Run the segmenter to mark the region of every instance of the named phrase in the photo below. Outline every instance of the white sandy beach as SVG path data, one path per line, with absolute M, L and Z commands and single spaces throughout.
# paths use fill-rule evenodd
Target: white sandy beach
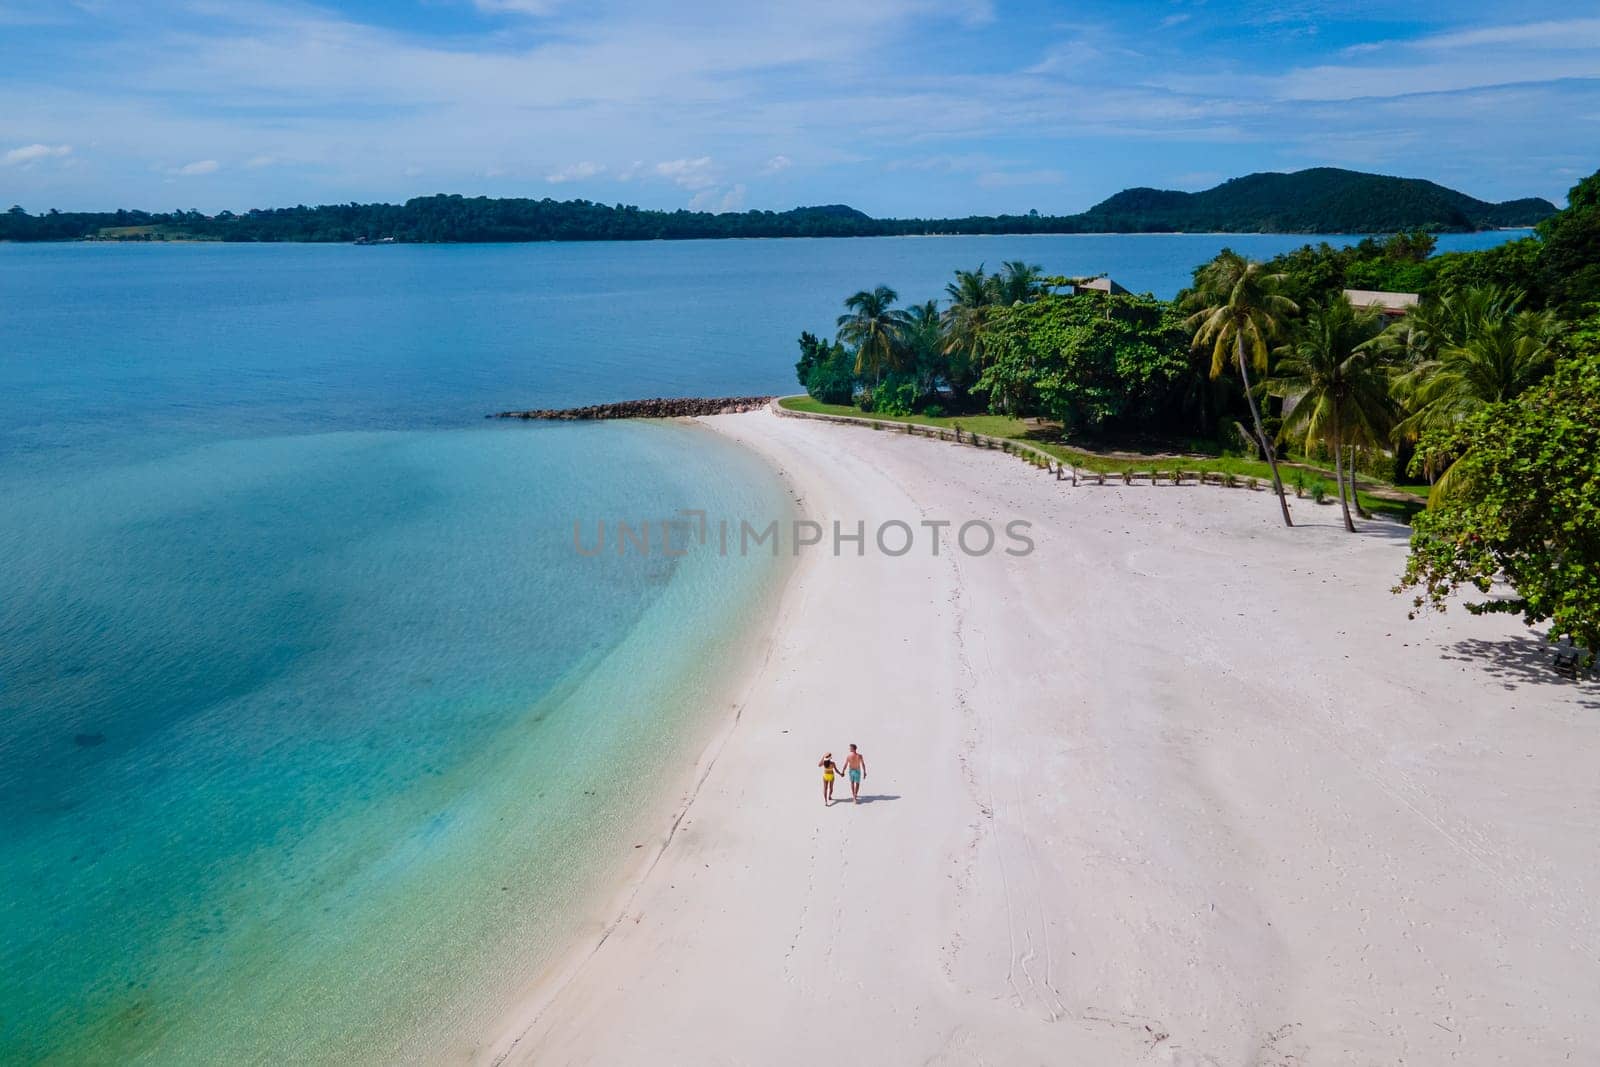
M 507 1063 L 570 1064 L 1528 1064 L 1600 1062 L 1600 693 L 1556 678 L 1546 648 L 1514 619 L 1451 614 L 1408 622 L 1408 599 L 1390 593 L 1404 557 L 1404 528 L 1375 521 L 1347 536 L 1335 508 L 1296 503 L 1297 529 L 1283 529 L 1267 494 L 1191 486 L 1069 486 L 999 453 L 760 413 L 705 420 L 778 465 L 816 520 L 1031 520 L 1038 550 L 1025 557 L 928 551 L 925 538 L 904 558 L 807 553 L 785 591 L 775 634 L 687 807 L 660 813 L 661 855 L 478 1056 Z M 863 804 L 822 807 L 817 759 L 856 741 L 870 762 Z

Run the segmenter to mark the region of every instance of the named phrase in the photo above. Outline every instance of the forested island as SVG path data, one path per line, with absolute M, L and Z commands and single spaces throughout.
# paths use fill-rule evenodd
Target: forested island
M 954 219 L 878 219 L 844 205 L 730 213 L 652 210 L 580 200 L 472 197 L 442 195 L 414 198 L 402 204 L 336 204 L 204 214 L 198 211 L 29 212 L 16 205 L 0 217 L 0 241 L 52 241 L 56 240 L 427 243 L 1008 234 L 1140 233 L 1145 232 L 1329 233 L 1456 232 L 1534 225 L 1555 212 L 1554 204 L 1536 197 L 1491 204 L 1429 181 L 1315 167 L 1294 173 L 1254 173 L 1197 193 L 1140 188 L 1125 190 L 1079 214 L 974 216 Z
M 899 294 L 884 284 L 846 296 L 835 340 L 802 333 L 796 373 L 808 396 L 783 401 L 791 410 L 932 425 L 1027 441 L 1036 449 L 1102 474 L 1184 468 L 1273 486 L 1284 522 L 1293 525 L 1284 492 L 1341 503 L 1345 528 L 1355 532 L 1355 516 L 1412 498 L 1412 553 L 1400 587 L 1414 591 L 1416 609 L 1443 608 L 1456 592 L 1489 594 L 1503 581 L 1516 595 L 1486 595 L 1467 610 L 1516 613 L 1572 643 L 1590 663 L 1600 648 L 1600 176 L 1599 171 L 1571 188 L 1568 207 L 1540 222 L 1535 236 L 1479 251 L 1435 255 L 1430 233 L 1399 233 L 1338 248 L 1322 242 L 1255 263 L 1229 249 L 1194 270 L 1193 283 L 1171 302 L 1123 291 L 1109 282 L 1051 276 L 1026 260 L 956 272 L 941 298 L 901 305 Z M 1382 499 L 1361 493 L 1357 478 L 1389 484 Z

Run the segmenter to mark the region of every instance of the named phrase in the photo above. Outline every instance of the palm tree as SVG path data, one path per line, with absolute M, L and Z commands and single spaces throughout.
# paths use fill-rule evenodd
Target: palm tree
M 885 366 L 893 369 L 899 365 L 903 348 L 903 336 L 908 320 L 905 311 L 892 308 L 898 297 L 896 290 L 880 284 L 876 289 L 859 291 L 844 301 L 848 312 L 837 319 L 840 338 L 857 347 L 856 374 L 861 375 L 869 366 L 873 370 L 875 392 Z
M 1354 449 L 1357 444 L 1372 445 L 1386 439 L 1391 421 L 1387 378 L 1377 359 L 1373 343 L 1383 329 L 1376 311 L 1357 311 L 1342 297 L 1323 308 L 1312 308 L 1296 339 L 1281 348 L 1277 374 L 1272 383 L 1273 391 L 1294 399 L 1294 406 L 1286 413 L 1281 433 L 1302 435 L 1307 448 L 1319 441 L 1332 447 L 1341 508 L 1346 529 L 1355 532 L 1349 504 L 1355 498 Z M 1347 446 L 1350 450 L 1350 488 L 1346 495 L 1344 455 Z
M 1491 305 L 1460 337 L 1394 380 L 1392 390 L 1411 412 L 1397 427 L 1397 433 L 1415 437 L 1426 430 L 1452 426 L 1486 406 L 1515 398 L 1550 372 L 1555 362 L 1555 343 L 1561 329 L 1553 311 L 1516 311 L 1515 302 Z M 1457 489 L 1452 476 L 1459 466 L 1453 461 L 1434 481 L 1429 503 L 1437 503 Z
M 1393 443 L 1399 412 L 1392 394 L 1392 365 L 1387 361 L 1382 332 L 1378 332 L 1361 344 L 1361 359 L 1352 362 L 1347 371 L 1348 393 L 1345 426 L 1349 456 L 1345 466 L 1351 504 L 1362 519 L 1371 519 L 1371 515 L 1361 503 L 1357 487 L 1357 447 L 1382 448 Z M 1374 323 L 1368 328 L 1382 330 L 1381 316 L 1373 312 Z
M 1001 272 L 990 279 L 995 288 L 995 302 L 1004 305 L 1032 302 L 1045 292 L 1043 267 L 1018 260 L 1003 263 Z
M 1443 350 L 1463 344 L 1474 334 L 1482 323 L 1502 319 L 1514 312 L 1524 297 L 1522 291 L 1496 286 L 1458 288 L 1445 293 L 1437 299 L 1424 301 L 1386 330 L 1383 344 L 1388 351 L 1400 357 L 1405 364 L 1414 367 L 1437 357 Z
M 995 287 L 997 276 L 988 275 L 982 263 L 975 271 L 955 270 L 956 281 L 946 284 L 946 292 L 952 303 L 952 307 L 959 306 L 977 307 L 991 305 L 997 298 L 997 291 Z
M 1513 314 L 1525 295 L 1521 290 L 1490 285 L 1452 288 L 1436 298 L 1425 300 L 1389 327 L 1377 343 L 1395 363 L 1391 392 L 1400 406 L 1413 416 L 1395 427 L 1394 443 L 1403 454 L 1420 439 L 1421 433 L 1431 422 L 1431 417 L 1420 417 L 1416 390 L 1435 370 L 1442 352 L 1465 345 L 1486 323 L 1495 322 Z M 1431 457 L 1428 462 L 1428 478 L 1433 482 L 1435 474 Z
M 1554 364 L 1553 345 L 1560 330 L 1553 311 L 1529 312 L 1496 307 L 1438 350 L 1434 357 L 1424 360 L 1395 380 L 1396 393 L 1407 402 L 1412 413 L 1401 425 L 1402 430 L 1419 430 L 1452 425 L 1485 406 L 1512 399 L 1545 376 Z
M 943 372 L 942 357 L 944 341 L 943 316 L 935 299 L 909 308 L 904 333 L 904 346 L 909 357 L 908 362 L 917 377 L 918 398 L 932 396 L 937 390 Z
M 1264 373 L 1268 366 L 1269 342 L 1283 331 L 1284 318 L 1299 311 L 1295 303 L 1277 292 L 1286 276 L 1265 273 L 1262 265 L 1226 249 L 1196 274 L 1197 286 L 1185 302 L 1193 311 L 1184 324 L 1195 331 L 1193 343 L 1196 349 L 1209 345 L 1212 350 L 1211 378 L 1218 377 L 1226 365 L 1231 347 L 1254 425 L 1255 435 L 1266 455 L 1286 526 L 1293 526 L 1278 469 L 1274 444 L 1265 434 L 1249 376 L 1250 365 Z
M 956 270 L 956 280 L 945 287 L 951 303 L 944 313 L 944 354 L 950 358 L 949 377 L 952 388 L 961 394 L 976 376 L 977 369 L 982 365 L 987 317 L 997 298 L 996 277 L 987 274 L 982 264 L 974 271 Z

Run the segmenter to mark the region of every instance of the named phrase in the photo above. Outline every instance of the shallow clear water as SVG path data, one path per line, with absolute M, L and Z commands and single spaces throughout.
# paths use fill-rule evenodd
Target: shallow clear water
M 60 485 L 13 484 L 1 533 L 0 632 L 4 632 L 0 803 L 9 814 L 0 856 L 8 889 L 0 920 L 6 1060 L 52 1051 L 62 1060 L 150 1053 L 152 1060 L 325 1052 L 460 1002 L 492 962 L 508 984 L 521 966 L 493 925 L 547 915 L 518 936 L 525 957 L 563 928 L 553 913 L 575 874 L 620 857 L 619 833 L 646 795 L 638 772 L 668 751 L 691 760 L 716 669 L 732 657 L 736 633 L 758 609 L 770 560 L 577 556 L 571 522 L 667 517 L 688 503 L 752 516 L 783 507 L 778 487 L 756 462 L 698 430 L 645 426 L 346 432 L 227 441 L 97 471 Z
M 1189 236 L 900 239 L 509 246 L 0 246 L 0 885 L 0 1061 L 96 1062 L 396 1058 L 467 1046 L 565 935 L 584 891 L 632 852 L 626 837 L 668 765 L 690 761 L 718 713 L 715 688 L 782 577 L 770 558 L 579 556 L 572 547 L 573 520 L 659 519 L 687 506 L 732 516 L 774 516 L 788 506 L 773 472 L 705 430 L 660 424 L 534 426 L 483 422 L 484 411 L 642 396 L 790 391 L 796 334 L 828 331 L 846 290 L 887 281 L 911 299 L 937 295 L 952 269 L 1022 257 L 1068 275 L 1107 270 L 1129 287 L 1170 295 L 1223 242 L 1263 256 L 1303 238 Z

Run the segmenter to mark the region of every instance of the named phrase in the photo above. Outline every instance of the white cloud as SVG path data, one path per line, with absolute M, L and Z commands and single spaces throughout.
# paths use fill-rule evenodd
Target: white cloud
M 940 9 L 938 5 L 933 5 L 932 14 L 938 15 L 943 14 L 951 16 L 966 25 L 974 27 L 987 25 L 995 21 L 996 15 L 992 0 L 962 0 L 964 1 L 951 4 L 947 9 Z
M 474 0 L 474 5 L 479 11 L 490 14 L 516 14 L 540 17 L 548 16 L 554 13 L 560 5 L 560 0 Z
M 250 169 L 258 169 L 275 165 L 280 161 L 272 155 L 262 154 L 253 157 L 246 162 L 245 166 Z
M 1447 49 L 1487 46 L 1496 47 L 1531 45 L 1549 49 L 1578 50 L 1600 48 L 1600 18 L 1553 20 L 1485 27 L 1436 35 L 1415 41 L 1419 47 Z
M 494 40 L 407 35 L 268 0 L 241 5 L 192 0 L 195 17 L 117 62 L 117 82 L 140 85 L 138 92 L 104 92 L 75 78 L 72 87 L 37 86 L 20 95 L 0 86 L 0 116 L 17 104 L 30 121 L 56 120 L 57 136 L 82 144 L 91 136 L 107 141 L 95 154 L 143 161 L 152 144 L 194 157 L 246 160 L 291 132 L 293 157 L 319 196 L 366 198 L 414 193 L 396 174 L 404 163 L 421 166 L 440 189 L 474 191 L 486 153 L 510 174 L 541 178 L 559 171 L 551 160 L 603 160 L 620 149 L 648 163 L 613 163 L 607 174 L 619 181 L 649 177 L 694 194 L 793 166 L 793 159 L 834 165 L 820 178 L 834 198 L 861 196 L 838 184 L 853 165 L 926 153 L 961 153 L 969 144 L 1022 131 L 1036 144 L 1073 136 L 1154 137 L 1177 124 L 1213 125 L 1230 110 L 1227 103 L 1108 83 L 1094 86 L 1092 108 L 1074 79 L 885 67 L 875 49 L 926 28 L 931 19 L 959 20 L 983 11 L 960 0 L 883 0 L 864 9 L 856 0 L 827 0 L 769 11 L 754 5 L 708 10 L 695 6 L 610 20 L 563 10 L 560 33 L 521 41 L 500 30 Z M 1105 56 L 1127 55 L 1109 29 L 1079 28 L 1070 36 L 1091 38 Z M 1056 163 L 1050 158 L 984 161 L 970 171 L 1018 171 Z M 538 116 L 540 138 L 506 142 L 503 131 L 526 126 L 530 113 Z M 199 84 L 222 115 L 182 105 Z M 280 196 L 307 196 L 298 183 Z
M 211 159 L 205 159 L 192 162 L 176 168 L 169 172 L 177 176 L 201 176 L 216 173 L 220 168 L 218 161 Z
M 1417 94 L 1444 93 L 1565 79 L 1600 79 L 1600 50 L 1569 57 L 1531 56 L 1520 61 L 1504 56 L 1488 60 L 1464 57 L 1448 61 L 1371 67 L 1327 65 L 1294 70 L 1280 78 L 1268 80 L 1279 99 L 1295 101 L 1347 101 L 1370 98 L 1390 98 Z
M 1159 24 L 1161 28 L 1171 28 L 1188 21 L 1192 18 L 1192 14 L 1185 12 L 1180 12 L 1168 16 L 1162 19 Z
M 1029 74 L 1048 74 L 1071 73 L 1098 61 L 1105 55 L 1101 49 L 1085 40 L 1073 40 L 1052 46 L 1041 61 L 1027 68 L 1025 72 Z
M 1197 13 L 1179 32 L 1150 34 L 1128 19 L 1003 18 L 932 63 L 920 51 L 993 14 L 987 0 L 808 0 L 807 4 L 631 4 L 628 11 L 544 0 L 443 0 L 457 32 L 405 31 L 335 13 L 328 0 L 149 0 L 143 5 L 99 4 L 91 37 L 66 45 L 52 35 L 15 33 L 31 64 L 0 83 L 0 160 L 17 195 L 47 195 L 89 206 L 149 203 L 175 159 L 225 163 L 193 193 L 198 205 L 393 198 L 433 191 L 483 193 L 488 163 L 518 178 L 578 180 L 571 161 L 608 160 L 607 179 L 642 182 L 635 194 L 650 207 L 701 197 L 708 209 L 738 202 L 734 181 L 758 182 L 805 159 L 806 200 L 851 202 L 876 213 L 953 213 L 1002 206 L 1003 195 L 968 198 L 982 174 L 999 183 L 1070 163 L 1060 207 L 1084 206 L 1124 185 L 1145 184 L 1170 170 L 1205 168 L 1229 174 L 1300 162 L 1349 162 L 1392 135 L 1393 170 L 1430 176 L 1495 175 L 1492 192 L 1544 191 L 1555 166 L 1583 153 L 1570 136 L 1600 105 L 1600 48 L 1567 47 L 1593 38 L 1592 19 L 1517 7 L 1519 27 L 1465 23 L 1491 9 L 1410 18 L 1437 33 L 1419 46 L 1397 38 L 1341 55 L 1348 35 L 1321 48 L 1253 40 L 1237 48 L 1204 37 L 1178 48 L 1205 9 L 1174 5 L 1146 14 L 1146 31 L 1168 14 Z M 94 167 L 11 157 L 43 133 L 93 156 Z M 1247 8 L 1331 10 L 1330 0 L 1247 0 Z M 475 19 L 473 11 L 555 16 L 546 21 Z M 1480 92 L 1494 94 L 1491 119 L 1468 114 Z M 1417 129 L 1439 134 L 1420 145 L 1399 135 Z M 264 149 L 296 170 L 266 170 Z M 1452 88 L 1526 82 L 1457 96 Z M 1269 36 L 1247 18 L 1240 33 Z
M 556 171 L 546 175 L 546 181 L 552 184 L 559 184 L 571 181 L 577 181 L 594 177 L 605 172 L 607 168 L 604 164 L 588 161 L 582 161 L 571 164 Z
M 62 158 L 71 154 L 73 150 L 71 145 L 48 145 L 36 143 L 9 150 L 0 159 L 5 166 L 30 165 L 50 158 Z
M 656 163 L 655 170 L 657 174 L 674 182 L 684 189 L 694 191 L 706 189 L 717 184 L 717 179 L 712 159 L 708 156 L 691 159 L 680 159 Z
M 741 211 L 745 208 L 747 190 L 745 185 L 737 184 L 725 190 L 713 188 L 703 190 L 690 199 L 689 208 L 696 211 L 708 211 L 715 214 Z

